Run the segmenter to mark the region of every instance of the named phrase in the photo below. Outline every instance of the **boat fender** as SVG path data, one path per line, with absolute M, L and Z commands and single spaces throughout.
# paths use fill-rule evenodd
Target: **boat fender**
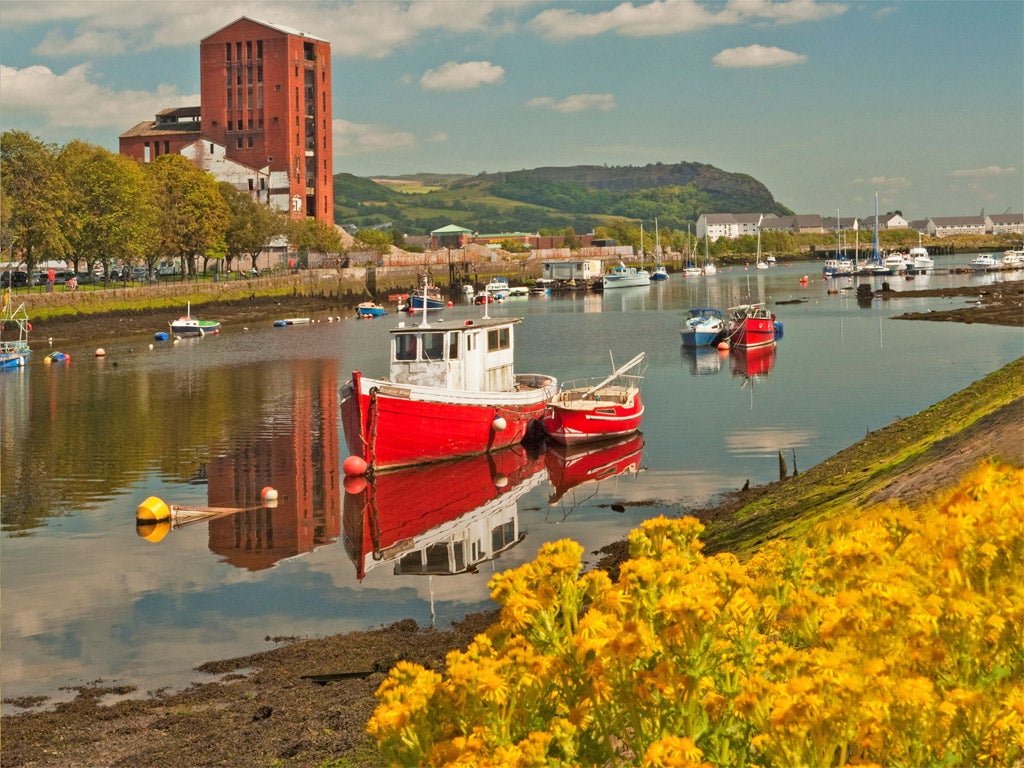
M 362 457 L 355 455 L 351 455 L 345 459 L 342 466 L 343 472 L 346 477 L 357 477 L 365 475 L 368 467 L 367 463 Z
M 261 491 L 261 501 L 265 502 L 270 501 L 276 502 L 278 498 L 278 491 L 272 487 L 266 486 Z
M 507 427 L 507 422 L 505 418 L 501 416 L 498 416 L 493 419 L 492 423 L 492 427 L 494 431 L 499 432 L 504 431 Z
M 509 483 L 509 479 L 506 475 L 502 474 L 497 474 L 494 478 L 493 482 L 496 488 L 501 489 L 507 487 Z
M 96 357 L 105 357 L 106 353 L 104 348 L 101 347 L 96 349 L 95 354 Z
M 473 321 L 468 319 L 464 322 L 465 327 L 466 326 L 471 326 L 473 325 Z
M 723 351 L 729 350 L 730 346 L 728 340 L 723 340 L 718 343 L 717 348 Z
M 286 321 L 282 320 L 277 320 L 272 324 L 276 327 L 284 327 L 287 325 Z
M 169 338 L 169 334 L 166 332 L 156 332 L 154 335 L 154 339 L 160 341 L 165 341 Z

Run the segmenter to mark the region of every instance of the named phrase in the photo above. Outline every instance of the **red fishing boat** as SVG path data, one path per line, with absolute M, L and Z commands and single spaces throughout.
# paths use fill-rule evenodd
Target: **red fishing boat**
M 568 382 L 550 402 L 542 423 L 545 431 L 555 441 L 568 445 L 620 437 L 634 433 L 639 428 L 644 411 L 640 390 L 641 374 L 628 374 L 644 362 L 645 354 L 640 353 L 625 365 L 613 371 L 611 375 L 596 383 L 589 381 Z
M 362 580 L 371 569 L 383 563 L 391 563 L 395 574 L 451 575 L 473 571 L 483 562 L 494 559 L 525 537 L 518 524 L 518 498 L 545 479 L 543 455 L 533 457 L 520 445 L 496 452 L 445 462 L 403 468 L 390 472 L 375 474 L 354 486 L 347 482 L 345 486 L 356 491 L 344 494 L 343 523 L 345 547 L 356 566 L 357 577 Z
M 642 433 L 636 433 L 631 436 L 615 440 L 572 447 L 562 445 L 552 446 L 546 451 L 544 459 L 553 493 L 549 498 L 549 504 L 554 504 L 561 500 L 565 493 L 585 483 L 601 481 L 627 473 L 635 473 L 639 470 L 644 440 Z
M 726 332 L 729 343 L 731 347 L 750 348 L 772 346 L 776 341 L 776 318 L 766 307 L 764 303 L 741 305 L 727 310 L 729 319 Z
M 541 420 L 549 400 L 557 393 L 557 379 L 543 374 L 515 374 L 514 369 L 514 328 L 521 318 L 484 318 L 455 323 L 436 320 L 430 325 L 425 312 L 421 323 L 407 328 L 403 323 L 390 331 L 390 376 L 385 379 L 371 378 L 356 370 L 342 389 L 341 410 L 348 449 L 375 471 L 489 452 L 522 442 L 532 423 Z

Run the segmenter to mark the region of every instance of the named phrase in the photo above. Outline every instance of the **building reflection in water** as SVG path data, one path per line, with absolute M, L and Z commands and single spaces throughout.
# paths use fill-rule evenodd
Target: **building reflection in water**
M 340 534 L 341 491 L 339 445 L 339 384 L 334 361 L 306 360 L 292 365 L 291 414 L 274 414 L 274 423 L 262 425 L 258 433 L 248 436 L 227 453 L 211 460 L 207 466 L 208 498 L 210 506 L 244 508 L 236 514 L 209 521 L 209 549 L 234 566 L 253 571 L 271 567 L 279 561 L 333 542 Z M 260 491 L 267 486 L 278 490 L 277 506 L 260 507 Z
M 370 570 L 384 563 L 392 564 L 395 575 L 449 575 L 474 572 L 480 564 L 497 558 L 502 552 L 519 543 L 526 534 L 519 529 L 518 499 L 545 479 L 543 455 L 532 455 L 522 446 L 513 446 L 497 452 L 455 460 L 386 471 L 347 485 L 343 513 L 345 547 L 355 565 L 357 577 L 362 580 Z

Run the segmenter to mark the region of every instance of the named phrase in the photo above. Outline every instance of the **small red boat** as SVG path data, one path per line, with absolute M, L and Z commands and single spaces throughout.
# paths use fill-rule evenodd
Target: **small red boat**
M 550 402 L 542 424 L 546 433 L 557 442 L 570 445 L 625 436 L 636 432 L 640 425 L 644 411 L 639 385 L 643 375 L 626 373 L 636 368 L 645 360 L 645 353 L 640 353 L 625 365 L 617 369 L 609 376 L 594 385 L 588 381 L 567 383 Z
M 572 447 L 561 445 L 549 447 L 544 459 L 553 493 L 549 498 L 549 504 L 555 504 L 569 491 L 585 483 L 598 482 L 627 473 L 634 473 L 639 470 L 644 440 L 643 434 L 638 432 L 626 438 Z
M 357 576 L 361 581 L 370 570 L 381 564 L 392 564 L 395 575 L 451 575 L 470 572 L 520 542 L 525 535 L 518 525 L 518 499 L 545 479 L 543 456 L 531 455 L 523 446 L 514 446 L 494 453 L 438 463 L 421 465 L 373 475 L 354 493 L 344 494 L 343 528 L 346 551 L 355 563 Z
M 514 369 L 514 328 L 521 318 L 484 318 L 457 323 L 438 321 L 428 324 L 425 312 L 422 323 L 407 328 L 403 323 L 390 331 L 390 376 L 385 379 L 371 378 L 356 370 L 342 389 L 341 411 L 346 439 L 351 453 L 364 459 L 370 469 L 380 470 L 485 453 L 522 442 L 531 424 L 543 417 L 549 400 L 557 394 L 557 378 L 542 374 L 515 374 Z
M 771 346 L 776 343 L 776 318 L 766 307 L 763 303 L 757 304 L 741 305 L 727 310 L 729 319 L 726 332 L 730 346 L 744 348 Z

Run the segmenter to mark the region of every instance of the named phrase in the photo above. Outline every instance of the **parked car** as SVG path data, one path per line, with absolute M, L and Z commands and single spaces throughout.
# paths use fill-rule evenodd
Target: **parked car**
M 131 279 L 134 281 L 143 281 L 148 279 L 149 275 L 148 269 L 144 267 L 134 267 L 131 272 Z
M 28 273 L 20 270 L 14 270 L 12 271 L 4 271 L 0 276 L 0 287 L 22 287 L 29 284 L 29 277 Z

